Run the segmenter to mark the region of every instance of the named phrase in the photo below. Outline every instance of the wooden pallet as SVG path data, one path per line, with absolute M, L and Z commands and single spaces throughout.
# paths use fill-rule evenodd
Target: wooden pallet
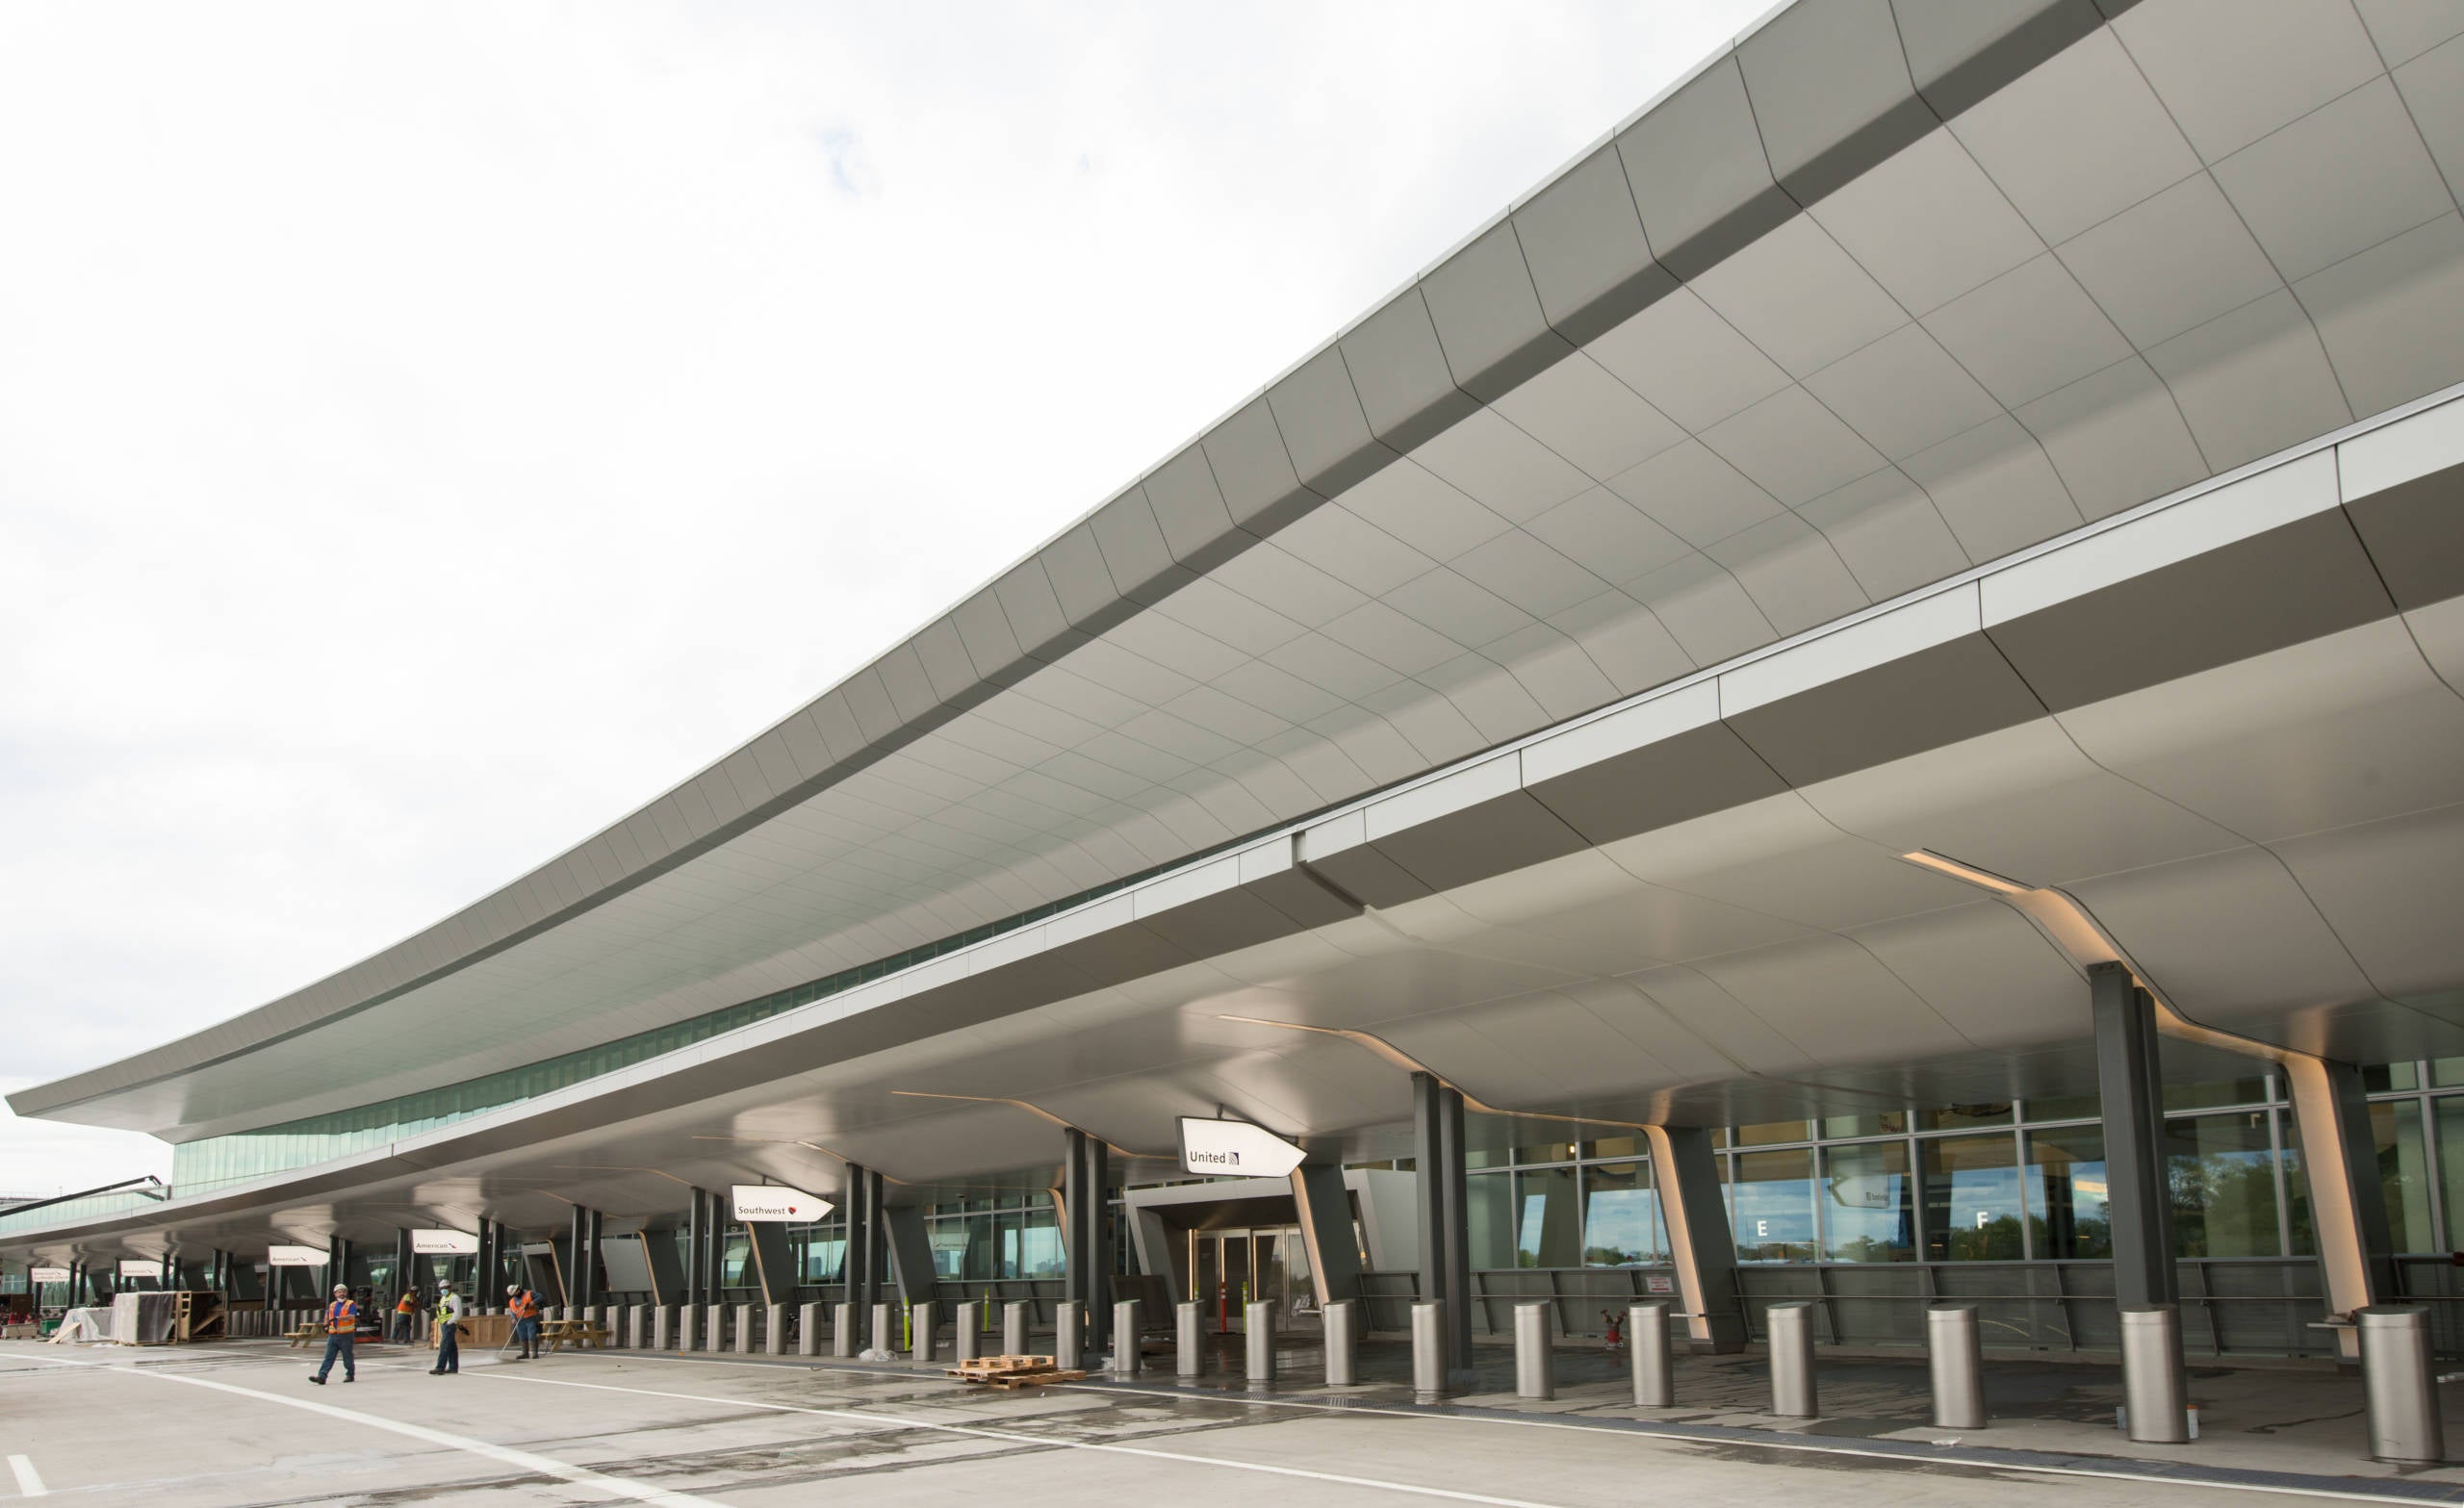
M 971 1385 L 988 1386 L 1006 1391 L 1082 1379 L 1087 1375 L 1083 1370 L 1060 1368 L 1054 1356 L 1018 1354 L 977 1358 L 947 1369 L 948 1374 Z

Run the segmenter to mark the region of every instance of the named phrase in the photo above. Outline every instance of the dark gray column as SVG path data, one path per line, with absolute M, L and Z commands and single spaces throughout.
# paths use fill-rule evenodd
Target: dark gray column
M 1103 1142 L 1073 1127 L 1065 1130 L 1062 1220 L 1065 1254 L 1065 1297 L 1082 1304 L 1084 1344 L 1091 1352 L 1107 1345 L 1110 1323 L 1110 1258 L 1104 1242 L 1108 1150 Z
M 1449 1389 L 1468 1388 L 1472 1375 L 1471 1283 L 1469 1265 L 1464 1112 L 1461 1095 L 1427 1073 L 1413 1074 L 1416 1175 L 1420 1199 L 1420 1298 L 1443 1304 Z
M 1709 1132 L 1702 1128 L 1654 1127 L 1646 1132 L 1653 1153 L 1653 1175 L 1674 1248 L 1672 1253 L 1684 1310 L 1693 1316 L 1686 1321 L 1690 1345 L 1697 1354 L 1729 1354 L 1743 1349 L 1747 1335 L 1735 1281 L 1734 1242 Z
M 1441 1089 L 1439 1130 L 1441 1175 L 1447 1184 L 1444 1208 L 1446 1216 L 1441 1234 L 1448 1310 L 1449 1388 L 1470 1388 L 1473 1381 L 1472 1354 L 1474 1288 L 1469 1242 L 1466 1128 L 1466 1112 L 1462 1093 L 1450 1087 Z
M 1327 1304 L 1359 1298 L 1361 1284 L 1360 1255 L 1349 1196 L 1339 1163 L 1307 1161 L 1290 1175 L 1302 1237 L 1309 1258 L 1313 1283 L 1322 1312 Z
M 586 1304 L 600 1304 L 604 1298 L 602 1289 L 602 1256 L 604 1238 L 603 1213 L 594 1209 L 589 1212 L 586 1226 L 586 1243 L 582 1264 Z
M 922 1206 L 904 1205 L 886 1208 L 884 1213 L 885 1243 L 899 1299 L 910 1304 L 929 1302 L 937 1297 L 937 1277 Z
M 746 1227 L 755 1274 L 765 1305 L 782 1305 L 794 1303 L 797 1275 L 793 1268 L 791 1247 L 784 1225 L 769 1221 L 752 1221 Z
M 705 1302 L 700 1288 L 701 1230 L 705 1216 L 703 1192 L 698 1188 L 692 1189 L 685 1221 L 682 1256 L 682 1283 L 680 1303 L 685 1306 L 696 1306 Z
M 859 1325 L 868 1324 L 872 1300 L 870 1281 L 874 1266 L 871 1245 L 873 1223 L 869 1206 L 872 1190 L 871 1174 L 860 1165 L 848 1165 L 848 1192 L 845 1205 L 846 1243 L 842 1273 L 847 1302 L 856 1306 L 855 1312 Z
M 2120 963 L 2098 963 L 2089 971 L 2102 1112 L 2117 1303 L 2123 1308 L 2178 1303 L 2179 1290 L 2173 1260 L 2169 1189 L 2164 1154 L 2162 1083 L 2153 1003 Z

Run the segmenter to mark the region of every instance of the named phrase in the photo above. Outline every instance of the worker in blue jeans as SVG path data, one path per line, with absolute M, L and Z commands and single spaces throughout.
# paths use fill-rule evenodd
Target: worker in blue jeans
M 338 1284 L 332 1289 L 332 1297 L 324 1312 L 324 1322 L 327 1338 L 321 1364 L 310 1380 L 319 1385 L 324 1384 L 338 1356 L 343 1363 L 346 1383 L 355 1382 L 355 1358 L 354 1340 L 358 1316 L 357 1306 L 352 1302 L 346 1286 Z

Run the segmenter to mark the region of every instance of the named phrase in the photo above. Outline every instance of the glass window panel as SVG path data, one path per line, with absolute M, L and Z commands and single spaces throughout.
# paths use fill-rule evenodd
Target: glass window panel
M 2256 1112 L 2169 1119 L 2166 1124 L 2166 1146 L 2176 1256 L 2194 1258 L 2281 1255 L 2273 1161 L 2267 1112 Z
M 2433 1102 L 2444 1209 L 2448 1229 L 2443 1250 L 2464 1249 L 2464 1098 L 2442 1098 Z M 2437 1075 L 2437 1063 L 2432 1063 L 2433 1078 Z
M 1736 1144 L 1740 1146 L 1754 1146 L 1802 1142 L 1809 1139 L 1809 1121 L 1791 1120 L 1736 1127 Z
M 2165 1108 L 2170 1112 L 2232 1105 L 2265 1104 L 2271 1100 L 2272 1081 L 2263 1076 L 2229 1081 L 2186 1085 L 2168 1085 L 2164 1091 Z
M 1024 1222 L 1021 1239 L 1021 1276 L 1032 1278 L 1053 1278 L 1063 1275 L 1064 1264 L 1057 1218 L 1047 1200 L 1043 1209 L 1028 1211 L 1023 1217 Z
M 2464 1085 L 2464 1058 L 2443 1058 L 2430 1061 L 2428 1065 L 2430 1082 L 2435 1086 L 2445 1087 Z
M 1646 1157 L 1650 1150 L 1647 1139 L 1640 1136 L 1602 1138 L 1585 1144 L 1585 1156 L 1604 1160 Z
M 1814 1243 L 1813 1189 L 1810 1150 L 1740 1154 L 1726 1160 L 1724 1171 L 1729 1179 L 1732 1228 L 1739 1262 L 1749 1263 L 1804 1263 L 1813 1261 Z
M 1647 1162 L 1591 1165 L 1584 1170 L 1585 1206 L 1583 1226 L 1584 1265 L 1594 1266 L 1620 1266 L 1665 1264 L 1670 1255 Z
M 2061 1096 L 2030 1097 L 2021 1102 L 2021 1112 L 2026 1120 L 2032 1122 L 2084 1119 L 2101 1119 L 2101 1102 L 2097 1095 Z
M 2101 1127 L 2085 1127 L 2033 1132 L 2027 1137 L 2029 1163 L 2025 1193 L 2034 1252 L 2038 1259 L 2110 1259 L 2112 1254 L 2107 1181 Z
M 963 1216 L 930 1221 L 929 1232 L 936 1276 L 944 1280 L 962 1280 L 967 1277 L 966 1261 L 970 1234 Z
M 1834 1139 L 1904 1133 L 1909 1129 L 1909 1115 L 1905 1110 L 1854 1115 L 1827 1117 L 1821 1123 L 1821 1135 Z
M 2418 1063 L 2407 1061 L 2400 1063 L 2365 1067 L 2362 1071 L 2365 1090 L 2373 1093 L 2396 1090 L 2413 1090 L 2420 1087 Z
M 1924 1157 L 1928 1257 L 1937 1261 L 2014 1261 L 2023 1258 L 2021 1199 L 2016 1138 L 2008 1135 L 1932 1138 L 1920 1143 Z
M 1514 1161 L 1520 1164 L 1528 1164 L 1572 1162 L 1575 1157 L 1575 1146 L 1569 1140 L 1518 1146 L 1514 1152 Z
M 1825 1261 L 1858 1263 L 1912 1261 L 1915 1243 L 1912 1189 L 1908 1174 L 1908 1143 L 1903 1140 L 1833 1147 L 1825 1150 L 1822 1210 L 1823 1256 Z
M 1517 1174 L 1517 1238 L 1516 1265 L 1523 1267 L 1572 1267 L 1579 1265 L 1579 1214 L 1575 1169 L 1563 1168 Z
M 1477 1169 L 1508 1166 L 1513 1154 L 1507 1149 L 1497 1149 L 1493 1150 L 1473 1148 L 1466 1151 L 1465 1162 L 1467 1168 Z
M 2010 1101 L 1926 1108 L 1919 1112 L 1919 1129 L 1931 1131 L 1970 1129 L 2012 1124 L 2015 1107 Z
M 1467 1178 L 1466 1214 L 1469 1231 L 1469 1263 L 1475 1269 L 1497 1269 L 1514 1266 L 1512 1189 L 1510 1174 L 1495 1173 Z

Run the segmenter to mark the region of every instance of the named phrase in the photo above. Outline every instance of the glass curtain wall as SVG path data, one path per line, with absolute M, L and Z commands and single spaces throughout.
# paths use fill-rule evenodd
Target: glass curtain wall
M 1758 1266 L 2104 1261 L 2112 1257 L 2102 1124 L 2093 1096 L 1900 1110 L 1723 1128 L 1712 1133 L 1739 1263 Z M 1474 1267 L 1486 1271 L 1659 1265 L 1670 1260 L 1664 1218 L 1641 1137 L 1527 1145 L 1472 1154 L 1467 1210 Z M 2178 1257 L 2188 1260 L 2293 1259 L 2315 1253 L 2292 1109 L 2279 1079 L 2255 1078 L 2168 1086 L 2165 1147 Z M 2371 1121 L 2398 1251 L 2414 1255 L 2464 1248 L 2464 1058 L 2369 1069 Z

